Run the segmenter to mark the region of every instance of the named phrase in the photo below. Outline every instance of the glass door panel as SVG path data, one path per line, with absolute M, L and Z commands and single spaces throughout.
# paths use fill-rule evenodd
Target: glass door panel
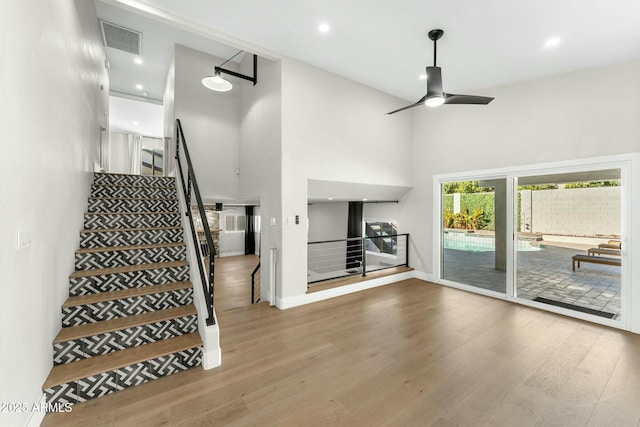
M 507 203 L 506 178 L 477 181 L 458 181 L 444 183 L 442 187 L 443 200 L 442 223 L 442 259 L 441 278 L 447 280 L 501 293 L 506 293 L 507 275 L 507 240 L 506 231 Z
M 518 177 L 518 186 L 514 201 L 514 225 L 517 232 L 515 291 L 517 298 L 538 302 L 615 320 L 621 317 L 621 169 L 612 169 L 558 174 Z

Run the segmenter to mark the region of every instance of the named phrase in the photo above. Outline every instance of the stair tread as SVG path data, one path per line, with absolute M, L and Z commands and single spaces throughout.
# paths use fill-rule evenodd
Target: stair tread
M 195 332 L 153 343 L 76 361 L 70 363 L 54 366 L 44 384 L 42 389 L 47 389 L 52 387 L 113 370 L 160 357 L 192 348 L 202 346 L 202 341 L 199 334 Z
M 186 246 L 185 242 L 168 242 L 170 243 L 147 244 L 143 245 L 121 246 L 116 246 L 93 248 L 82 248 L 75 251 L 76 254 L 101 253 L 104 252 L 115 252 L 133 250 L 153 249 L 160 248 L 177 247 L 182 246 Z
M 158 269 L 186 266 L 190 265 L 187 260 L 179 260 L 177 261 L 173 261 L 157 263 L 153 263 L 130 265 L 98 269 L 78 270 L 70 275 L 70 279 L 95 276 L 103 275 L 124 273 Z
M 182 226 L 173 226 L 171 227 L 154 227 L 132 228 L 123 228 L 101 229 L 84 229 L 79 232 L 82 233 L 90 233 L 111 232 L 115 232 L 138 231 L 142 231 L 165 230 L 169 230 L 182 229 Z
M 94 172 L 94 176 L 96 175 L 119 176 L 127 176 L 139 178 L 143 177 L 147 179 L 162 181 L 175 181 L 175 178 L 171 176 L 152 176 L 136 174 L 121 173 L 113 172 Z
M 84 305 L 133 297 L 148 295 L 158 293 L 191 288 L 192 286 L 191 281 L 180 281 L 157 285 L 153 285 L 107 292 L 78 296 L 72 296 L 68 298 L 62 306 L 63 308 Z
M 156 189 L 175 189 L 175 186 L 150 185 L 130 184 L 115 184 L 99 183 L 95 183 L 91 185 L 94 187 L 107 187 L 130 188 L 143 188 L 147 189 L 151 188 Z
M 56 337 L 53 342 L 57 343 L 120 330 L 161 321 L 197 314 L 196 307 L 192 304 L 130 316 L 71 327 L 62 328 Z
M 89 197 L 89 200 L 135 200 L 139 201 L 146 200 L 151 200 L 158 201 L 156 200 L 173 201 L 177 201 L 178 199 L 174 197 L 173 198 L 163 197 Z
M 181 213 L 178 211 L 151 212 L 111 212 L 101 211 L 99 212 L 85 212 L 85 215 L 127 215 L 127 216 L 132 215 L 173 215 Z

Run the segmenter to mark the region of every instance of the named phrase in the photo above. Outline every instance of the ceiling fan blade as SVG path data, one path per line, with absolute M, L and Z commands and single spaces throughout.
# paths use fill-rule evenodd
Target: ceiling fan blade
M 445 93 L 445 104 L 468 104 L 485 105 L 490 103 L 494 98 L 492 97 L 477 96 L 471 95 L 465 95 L 451 94 Z
M 420 100 L 415 103 L 410 105 L 387 113 L 387 115 L 390 115 L 404 110 L 418 106 L 424 103 L 425 100 L 427 96 L 425 94 Z

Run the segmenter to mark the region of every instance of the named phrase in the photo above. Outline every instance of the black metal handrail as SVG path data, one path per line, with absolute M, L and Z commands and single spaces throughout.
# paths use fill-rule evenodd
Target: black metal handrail
M 185 198 L 186 206 L 186 216 L 188 217 L 195 247 L 199 256 L 203 260 L 206 255 L 199 243 L 198 234 L 195 227 L 191 204 L 191 196 L 194 195 L 197 203 L 198 210 L 209 250 L 208 257 L 209 261 L 208 278 L 204 268 L 203 262 L 198 262 L 199 269 L 207 310 L 207 317 L 206 321 L 207 325 L 211 325 L 215 324 L 214 310 L 214 266 L 215 248 L 212 235 L 208 225 L 205 212 L 204 207 L 191 161 L 186 141 L 180 120 L 176 118 L 176 155 L 175 157 Z M 187 168 L 187 178 L 186 183 L 180 156 L 180 149 L 181 141 Z
M 256 276 L 260 269 L 260 262 L 259 262 L 251 274 L 251 303 L 254 304 L 261 301 L 259 296 L 257 302 L 255 299 L 255 290 Z
M 356 241 L 360 240 L 367 239 L 371 240 L 379 238 L 392 238 L 402 236 L 409 236 L 409 233 L 403 233 L 399 234 L 393 234 L 378 236 L 370 237 L 372 236 L 359 237 L 340 239 L 331 240 L 319 241 L 308 242 L 308 244 L 332 243 L 335 242 Z

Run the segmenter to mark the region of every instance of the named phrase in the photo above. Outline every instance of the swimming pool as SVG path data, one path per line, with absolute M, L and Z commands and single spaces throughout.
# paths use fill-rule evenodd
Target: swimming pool
M 482 252 L 495 251 L 495 239 L 493 235 L 475 235 L 462 232 L 444 232 L 444 248 L 471 252 Z M 517 251 L 538 251 L 542 249 L 540 247 L 531 245 L 529 240 L 523 240 L 519 239 L 517 242 L 518 247 Z

